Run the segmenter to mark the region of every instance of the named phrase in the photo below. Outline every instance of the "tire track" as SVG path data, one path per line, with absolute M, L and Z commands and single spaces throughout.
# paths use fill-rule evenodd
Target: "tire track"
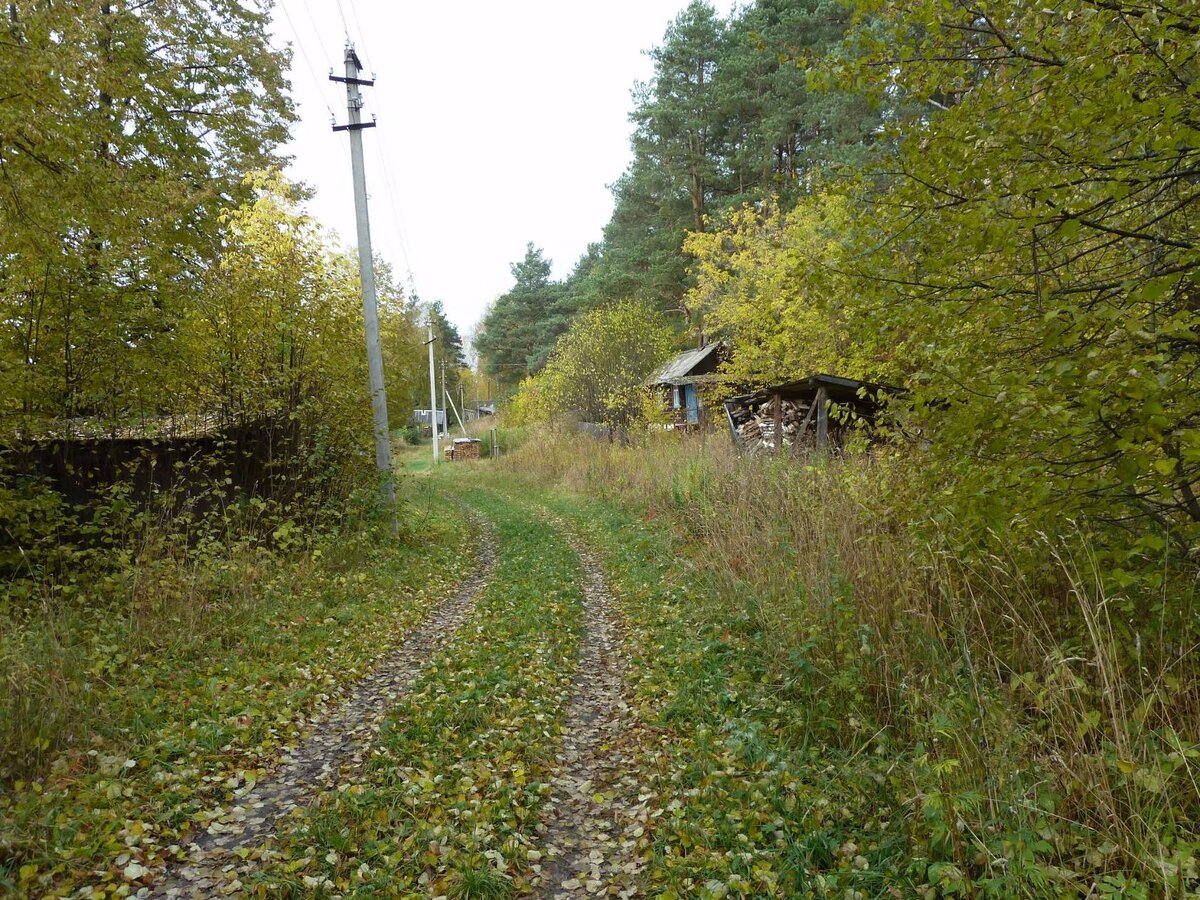
M 228 809 L 218 809 L 210 824 L 189 843 L 187 862 L 169 864 L 158 884 L 137 896 L 161 898 L 208 897 L 237 893 L 243 889 L 238 876 L 254 868 L 263 854 L 260 846 L 294 810 L 310 803 L 319 793 L 336 787 L 342 769 L 360 766 L 388 711 L 403 697 L 431 657 L 450 642 L 491 577 L 496 561 L 496 543 L 492 525 L 472 509 L 466 512 L 478 527 L 479 552 L 476 566 L 455 591 L 383 658 L 375 669 L 355 685 L 349 698 L 336 707 L 328 708 L 305 740 L 282 759 L 283 766 L 270 777 L 247 788 Z
M 583 569 L 585 602 L 583 635 L 578 669 L 572 683 L 558 758 L 558 774 L 553 778 L 543 838 L 548 860 L 541 868 L 539 886 L 541 896 L 552 899 L 585 896 L 639 897 L 638 876 L 643 866 L 636 853 L 637 839 L 649 811 L 638 795 L 633 757 L 626 747 L 636 719 L 624 699 L 626 663 L 621 630 L 598 558 L 558 519 L 551 517 L 570 543 Z

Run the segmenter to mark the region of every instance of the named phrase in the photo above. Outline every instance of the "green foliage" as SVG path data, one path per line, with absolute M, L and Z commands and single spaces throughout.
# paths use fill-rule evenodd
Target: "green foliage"
M 523 382 L 512 404 L 512 415 L 519 421 L 544 421 L 570 415 L 612 427 L 626 427 L 643 417 L 647 398 L 645 380 L 671 353 L 674 343 L 673 330 L 649 307 L 632 300 L 606 306 L 581 314 L 558 342 L 544 370 Z
M 463 372 L 467 365 L 463 341 L 456 326 L 447 318 L 441 300 L 426 304 L 414 296 L 412 306 L 414 313 L 421 309 L 419 325 L 426 325 L 432 316 L 434 336 L 434 361 L 439 387 L 445 386 L 457 404 L 460 386 L 464 385 Z M 407 417 L 412 408 L 429 408 L 427 372 L 423 382 L 420 378 L 415 379 L 411 390 L 404 394 L 400 402 L 406 407 L 402 419 Z M 424 346 L 422 342 L 419 363 L 425 363 Z M 410 355 L 406 347 L 403 355 L 406 359 Z M 444 405 L 439 396 L 439 408 Z
M 813 59 L 838 54 L 852 21 L 849 11 L 839 3 L 822 0 L 759 0 L 721 20 L 705 2 L 692 2 L 669 27 L 660 45 L 651 51 L 655 76 L 635 90 L 633 163 L 613 187 L 615 206 L 589 287 L 600 299 L 633 298 L 667 309 L 680 306 L 690 282 L 686 257 L 681 251 L 687 232 L 705 232 L 711 220 L 745 202 L 771 198 L 786 209 L 809 189 L 816 172 L 866 161 L 878 142 L 879 104 L 851 91 L 809 91 L 805 69 Z M 689 323 L 701 328 L 698 314 Z
M 1051 11 L 1010 1 L 981 14 L 968 4 L 862 5 L 880 27 L 860 33 L 864 59 L 843 73 L 865 87 L 884 66 L 894 74 L 893 90 L 928 105 L 929 114 L 897 124 L 899 149 L 863 200 L 857 228 L 847 234 L 853 273 L 863 295 L 864 327 L 898 337 L 934 455 L 955 480 L 951 513 L 970 531 L 1003 527 L 1016 517 L 1039 529 L 1082 518 L 1086 530 L 1103 529 L 1116 584 L 1160 564 L 1165 550 L 1193 554 L 1200 538 L 1200 393 L 1196 391 L 1198 250 L 1192 171 L 1200 157 L 1200 133 L 1192 116 L 1198 67 L 1192 44 L 1200 18 L 1186 5 L 1148 11 L 1122 2 Z
M 117 419 L 171 403 L 183 386 L 157 376 L 161 360 L 176 355 L 187 335 L 182 323 L 193 305 L 198 283 L 218 259 L 224 232 L 217 222 L 222 209 L 250 198 L 244 174 L 276 165 L 275 147 L 285 139 L 292 112 L 284 75 L 286 55 L 269 48 L 267 11 L 231 0 L 164 5 L 12 3 L 5 8 L 5 50 L 0 59 L 0 158 L 7 186 L 0 196 L 0 418 L 6 435 L 20 422 L 88 415 Z
M 775 379 L 824 370 L 902 382 L 912 390 L 903 416 L 908 433 L 922 435 L 927 477 L 914 491 L 941 497 L 930 511 L 942 534 L 960 533 L 959 551 L 970 552 L 979 534 L 995 533 L 1002 544 L 1032 546 L 1039 531 L 1058 531 L 1066 521 L 1098 543 L 1113 586 L 1156 588 L 1165 559 L 1193 561 L 1200 537 L 1200 406 L 1197 401 L 1196 238 L 1192 176 L 1200 149 L 1189 111 L 1198 68 L 1189 44 L 1200 19 L 1181 7 L 1162 17 L 1118 3 L 1055 12 L 1014 2 L 982 12 L 967 3 L 897 5 L 864 1 L 843 50 L 810 57 L 813 83 L 895 109 L 880 132 L 882 160 L 834 179 L 812 173 L 809 192 L 781 216 L 761 207 L 730 212 L 712 235 L 694 234 L 688 246 L 699 262 L 687 301 L 734 340 L 733 372 L 749 378 Z M 1131 601 L 1130 615 L 1141 620 L 1153 602 Z
M 663 435 L 641 448 L 546 433 L 501 463 L 500 490 L 547 501 L 606 557 L 609 586 L 626 619 L 633 702 L 646 729 L 635 768 L 652 812 L 638 852 L 648 862 L 646 892 L 666 896 L 946 896 L 1013 897 L 1170 895 L 1196 879 L 1200 794 L 1188 773 L 1200 755 L 1195 619 L 1181 631 L 1129 630 L 1119 595 L 1106 593 L 1103 574 L 1069 536 L 1041 539 L 1054 553 L 1054 568 L 1030 574 L 1011 555 L 963 558 L 913 533 L 907 520 L 919 507 L 897 503 L 896 481 L 908 477 L 903 462 L 864 455 L 800 466 L 735 456 L 724 442 Z M 1195 583 L 1181 576 L 1168 588 L 1176 612 L 1195 608 Z M 560 482 L 577 490 L 547 495 Z
M 173 366 L 175 379 L 191 381 L 192 389 L 169 406 L 172 413 L 204 413 L 214 409 L 226 410 L 226 417 L 250 421 L 288 416 L 303 423 L 305 433 L 312 433 L 318 425 L 335 430 L 332 441 L 337 448 L 355 448 L 357 431 L 365 423 L 362 400 L 365 366 L 361 344 L 361 302 L 358 295 L 356 269 L 348 256 L 329 252 L 321 242 L 316 224 L 297 212 L 287 196 L 288 186 L 277 176 L 256 177 L 257 197 L 249 204 L 223 213 L 228 235 L 223 256 L 201 287 L 201 299 L 188 308 L 182 326 L 187 342 L 178 358 L 162 355 L 160 365 Z M 385 304 L 381 318 L 394 311 Z
M 245 179 L 253 199 L 222 211 L 217 221 L 225 234 L 220 258 L 194 281 L 192 292 L 176 311 L 170 342 L 155 348 L 152 366 L 135 373 L 105 372 L 105 388 L 115 403 L 133 406 L 94 408 L 88 417 L 67 415 L 72 408 L 54 388 L 42 393 L 41 365 L 16 366 L 30 410 L 0 420 L 6 440 L 20 460 L 22 430 L 44 451 L 47 436 L 85 435 L 100 441 L 117 434 L 145 442 L 150 460 L 155 458 L 150 439 L 170 445 L 172 428 L 212 436 L 205 458 L 179 461 L 169 478 L 171 490 L 153 495 L 131 489 L 149 463 L 137 458 L 101 478 L 104 495 L 76 510 L 52 492 L 52 485 L 8 465 L 0 495 L 0 527 L 8 540 L 0 562 L 34 578 L 51 577 L 64 566 L 88 564 L 149 532 L 173 529 L 181 535 L 197 529 L 203 508 L 234 509 L 249 498 L 233 496 L 230 468 L 243 464 L 233 434 L 237 428 L 268 429 L 274 437 L 267 469 L 257 491 L 297 504 L 288 514 L 311 519 L 327 499 L 345 497 L 368 472 L 369 407 L 357 267 L 348 255 L 328 249 L 314 223 L 296 210 L 289 185 L 276 173 L 259 173 Z M 404 402 L 423 376 L 423 345 L 411 310 L 383 267 L 380 273 L 380 327 L 385 340 L 388 387 L 398 421 L 408 417 Z M 82 479 L 94 473 L 66 473 Z
M 881 110 L 895 104 L 888 97 L 872 98 L 860 92 L 831 86 L 824 90 L 810 88 L 808 69 L 817 61 L 845 53 L 843 43 L 853 23 L 853 7 L 835 0 L 760 0 L 743 8 L 729 23 L 725 48 L 715 76 L 723 120 L 720 127 L 724 180 L 719 191 L 721 209 L 743 200 L 758 200 L 765 194 L 774 195 L 786 209 L 810 189 L 815 175 L 862 165 L 879 151 Z
M 630 167 L 613 186 L 614 212 L 605 226 L 597 264 L 584 284 L 590 296 L 604 300 L 627 298 L 649 303 L 660 309 L 669 309 L 677 306 L 687 284 L 687 260 L 680 252 L 687 228 L 687 209 L 672 192 L 666 175 L 647 160 L 636 157 Z
M 516 283 L 511 290 L 498 298 L 483 317 L 474 339 L 474 345 L 481 357 L 483 370 L 503 384 L 512 385 L 543 366 L 558 336 L 565 331 L 580 302 L 575 296 L 575 287 L 594 264 L 594 251 L 590 248 L 566 283 L 551 280 L 551 262 L 530 241 L 523 260 L 510 266 Z
M 858 324 L 853 280 L 842 273 L 848 262 L 844 236 L 852 227 L 852 204 L 837 194 L 812 195 L 789 213 L 746 207 L 730 212 L 719 231 L 690 234 L 685 247 L 695 258 L 695 285 L 687 296 L 687 303 L 701 314 L 708 328 L 732 339 L 733 353 L 722 370 L 737 384 L 770 384 L 802 378 L 821 372 L 883 382 L 898 380 L 906 364 L 882 334 L 869 331 Z
M 425 321 L 419 298 L 406 296 L 390 264 L 377 255 L 374 262 L 379 308 L 381 345 L 388 402 L 389 424 L 394 429 L 402 427 L 409 420 L 413 409 L 428 407 L 428 376 Z M 453 338 L 457 332 L 447 332 Z M 448 328 L 453 329 L 453 325 L 447 321 Z
M 170 440 L 174 433 L 205 434 L 220 442 L 228 465 L 232 432 L 256 426 L 272 436 L 272 467 L 263 482 L 288 485 L 292 496 L 305 495 L 311 509 L 329 495 L 345 495 L 366 468 L 369 425 L 357 271 L 349 257 L 326 246 L 317 227 L 296 209 L 301 193 L 280 176 L 277 150 L 293 117 L 285 76 L 288 55 L 269 47 L 270 7 L 228 0 L 175 4 L 7 4 L 4 15 L 5 52 L 0 63 L 0 159 L 6 187 L 0 194 L 0 447 L 14 459 L 54 438 Z M 99 510 L 70 510 L 39 481 L 6 461 L 0 508 L 4 563 L 29 569 L 64 561 L 81 532 L 89 549 L 117 547 L 125 520 L 94 521 Z M 403 297 L 387 271 L 381 270 L 380 300 L 394 416 L 403 420 L 419 371 L 422 345 Z M 194 494 L 208 494 L 224 504 L 228 472 L 201 474 L 210 459 L 188 464 Z M 147 491 L 130 491 L 133 473 L 109 474 L 113 502 L 136 508 Z M 66 471 L 68 478 L 87 478 L 97 473 Z
M 690 228 L 703 231 L 707 199 L 717 178 L 718 156 L 716 150 L 719 101 L 714 85 L 718 63 L 726 44 L 726 26 L 705 0 L 694 0 L 670 25 L 661 44 L 649 53 L 655 67 L 652 81 L 635 89 L 636 108 L 631 118 L 637 127 L 633 141 L 635 154 L 666 178 L 671 196 L 686 198 Z
M 689 232 L 702 233 L 728 210 L 767 198 L 786 209 L 809 190 L 816 174 L 872 159 L 881 143 L 880 109 L 893 107 L 892 101 L 880 104 L 860 92 L 810 90 L 807 69 L 816 58 L 844 53 L 843 42 L 852 23 L 851 11 L 835 0 L 759 0 L 721 19 L 709 4 L 694 0 L 670 24 L 661 43 L 650 51 L 655 73 L 634 90 L 632 163 L 612 186 L 615 206 L 600 243 L 589 248 L 570 278 L 560 283 L 542 282 L 533 292 L 517 289 L 501 298 L 485 317 L 476 344 L 487 370 L 510 383 L 538 370 L 573 317 L 607 302 L 636 299 L 662 311 L 683 312 L 685 327 L 699 332 L 708 326 L 686 295 L 693 282 L 683 246 Z M 533 272 L 540 258 L 529 254 L 521 268 Z

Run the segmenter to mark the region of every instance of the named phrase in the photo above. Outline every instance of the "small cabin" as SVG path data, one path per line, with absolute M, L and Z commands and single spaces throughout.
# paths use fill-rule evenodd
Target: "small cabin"
M 727 344 L 719 342 L 681 353 L 669 360 L 646 381 L 647 386 L 659 393 L 664 407 L 668 414 L 671 428 L 695 428 L 709 421 L 709 414 L 700 391 L 704 385 L 717 383 L 717 370 L 728 355 Z

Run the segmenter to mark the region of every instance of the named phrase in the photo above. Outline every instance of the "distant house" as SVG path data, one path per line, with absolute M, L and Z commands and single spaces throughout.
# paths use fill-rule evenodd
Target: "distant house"
M 463 408 L 464 419 L 469 421 L 495 415 L 496 409 L 494 402 L 489 401 L 480 403 L 473 405 L 468 405 Z
M 669 360 L 648 379 L 645 384 L 658 392 L 674 427 L 696 427 L 708 420 L 708 414 L 700 390 L 703 385 L 716 383 L 718 366 L 728 357 L 728 346 L 721 341 L 698 349 L 683 352 Z
M 424 433 L 432 435 L 433 412 L 429 409 L 415 409 L 411 421 Z M 447 411 L 440 408 L 437 412 L 437 419 L 439 434 L 448 434 L 447 417 Z

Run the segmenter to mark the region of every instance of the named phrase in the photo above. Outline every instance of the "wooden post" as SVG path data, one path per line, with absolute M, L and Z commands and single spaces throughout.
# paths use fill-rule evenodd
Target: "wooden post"
M 825 450 L 828 446 L 828 411 L 829 403 L 826 390 L 823 386 L 818 390 L 815 402 L 817 409 L 817 419 L 816 442 L 818 450 Z
M 816 408 L 816 403 L 811 401 L 805 417 L 794 436 L 792 455 L 798 457 L 801 452 L 801 448 L 814 415 Z
M 781 456 L 783 451 L 782 416 L 782 400 L 781 395 L 777 393 L 774 398 L 774 452 L 777 457 Z
M 729 401 L 724 401 L 723 406 L 726 416 L 731 436 L 736 450 L 740 453 L 744 452 L 744 448 L 741 443 L 738 434 L 729 405 Z

